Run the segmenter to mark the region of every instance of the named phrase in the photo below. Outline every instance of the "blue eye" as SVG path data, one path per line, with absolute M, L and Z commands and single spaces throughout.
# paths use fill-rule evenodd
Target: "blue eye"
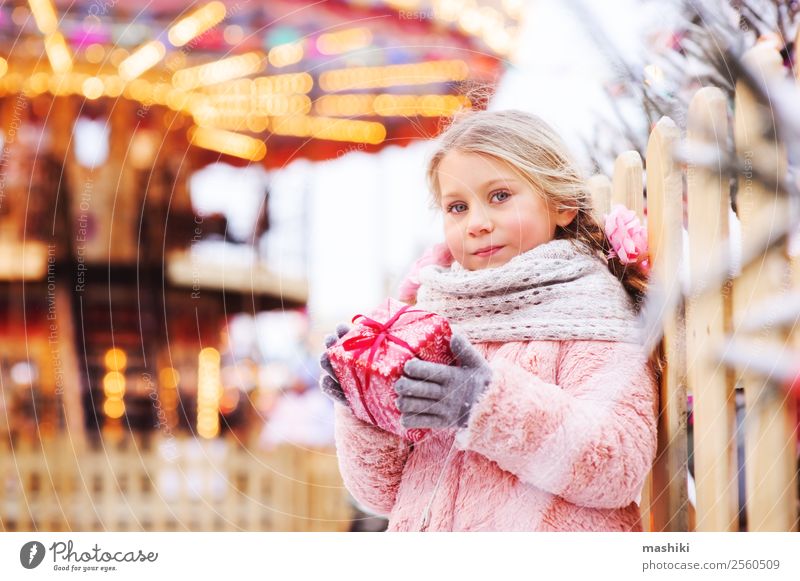
M 464 207 L 466 210 L 466 204 L 462 203 L 455 203 L 448 207 L 448 213 L 452 213 L 454 208 L 460 207 Z M 462 213 L 458 211 L 454 213 Z
M 505 195 L 505 197 L 498 201 L 503 201 L 509 197 L 510 197 L 510 193 L 506 191 L 502 190 L 504 191 L 499 191 L 492 194 L 493 199 L 496 196 Z

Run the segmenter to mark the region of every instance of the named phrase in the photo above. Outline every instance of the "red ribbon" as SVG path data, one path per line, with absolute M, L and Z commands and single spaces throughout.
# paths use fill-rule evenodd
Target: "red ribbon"
M 389 319 L 384 324 L 364 315 L 356 314 L 350 322 L 355 323 L 358 318 L 362 318 L 359 324 L 373 332 L 346 339 L 342 344 L 344 351 L 355 351 L 353 356 L 355 360 L 362 355 L 365 351 L 369 350 L 364 386 L 362 386 L 358 374 L 354 374 L 359 395 L 366 411 L 373 424 L 378 424 L 365 401 L 364 392 L 370 385 L 372 370 L 372 364 L 375 356 L 383 343 L 388 341 L 393 342 L 403 347 L 415 356 L 417 355 L 408 343 L 389 332 L 392 327 L 402 315 L 414 312 L 426 312 L 419 309 L 411 309 L 408 304 L 401 308 Z M 415 320 L 422 320 L 435 315 L 428 312 L 425 316 Z

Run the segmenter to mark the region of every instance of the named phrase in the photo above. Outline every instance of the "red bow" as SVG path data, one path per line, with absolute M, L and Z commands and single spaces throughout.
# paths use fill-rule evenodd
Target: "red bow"
M 407 342 L 388 332 L 403 314 L 415 312 L 425 312 L 418 309 L 411 309 L 408 304 L 401 308 L 389 319 L 384 324 L 364 315 L 358 314 L 353 317 L 351 322 L 355 323 L 360 316 L 363 320 L 358 323 L 374 332 L 350 338 L 341 343 L 344 351 L 355 351 L 354 360 L 367 350 L 370 350 L 365 378 L 365 386 L 362 387 L 358 374 L 354 374 L 356 380 L 356 384 L 362 403 L 364 402 L 364 390 L 370 386 L 373 359 L 384 342 L 391 341 L 403 347 L 416 357 L 416 353 Z M 377 422 L 366 404 L 364 406 L 373 424 L 377 425 Z M 421 320 L 433 316 L 433 313 L 427 313 L 425 316 L 415 320 Z

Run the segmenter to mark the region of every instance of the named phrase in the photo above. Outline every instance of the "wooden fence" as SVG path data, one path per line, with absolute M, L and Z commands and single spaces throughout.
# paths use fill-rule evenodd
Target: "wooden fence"
M 779 381 L 741 365 L 732 369 L 722 363 L 724 353 L 734 339 L 752 351 L 752 357 L 778 353 L 799 342 L 795 326 L 755 325 L 765 307 L 800 289 L 797 259 L 789 254 L 788 241 L 763 252 L 765 239 L 791 228 L 789 196 L 754 179 L 755 172 L 778 178 L 786 174 L 786 154 L 781 146 L 769 139 L 772 118 L 768 109 L 759 105 L 746 86 L 737 85 L 731 132 L 740 164 L 736 203 L 741 233 L 741 273 L 727 268 L 730 251 L 731 170 L 724 162 L 728 153 L 729 119 L 727 97 L 717 88 L 700 89 L 689 106 L 684 139 L 674 121 L 663 117 L 652 130 L 645 157 L 647 222 L 653 279 L 665 296 L 661 345 L 668 360 L 661 385 L 657 460 L 643 492 L 642 513 L 646 529 L 661 531 L 733 531 L 739 529 L 738 471 L 745 470 L 747 531 L 789 531 L 798 530 L 797 441 L 797 402 L 788 396 Z M 589 180 L 597 212 L 606 213 L 614 203 L 623 203 L 643 217 L 643 161 L 635 151 L 618 156 L 612 180 L 600 175 Z M 759 45 L 744 56 L 766 78 L 785 74 L 778 52 Z M 745 393 L 745 460 L 742 467 L 737 464 L 735 394 L 738 385 Z M 693 445 L 696 503 L 690 503 L 688 489 L 687 397 L 693 395 Z M 689 290 L 681 289 L 679 273 L 688 260 Z M 678 164 L 676 153 L 682 146 L 688 160 Z M 692 163 L 693 157 L 718 163 Z
M 0 449 L 0 530 L 89 531 L 346 531 L 350 529 L 351 507 L 339 473 L 335 449 L 304 449 L 283 445 L 269 453 L 248 449 L 230 440 L 201 441 L 192 439 L 155 441 L 148 446 L 131 439 L 92 450 L 76 448 L 67 435 L 57 440 L 42 442 L 23 441 Z

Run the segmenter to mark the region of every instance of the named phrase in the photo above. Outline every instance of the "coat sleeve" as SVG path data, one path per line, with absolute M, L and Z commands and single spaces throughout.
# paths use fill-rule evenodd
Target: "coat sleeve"
M 335 438 L 339 468 L 345 485 L 355 500 L 373 513 L 387 517 L 393 509 L 405 464 L 411 449 L 410 444 L 401 438 L 357 418 L 347 406 L 335 404 Z
M 602 341 L 566 341 L 561 343 L 557 366 L 556 384 L 546 382 L 517 362 L 497 357 L 490 362 L 494 372 L 492 382 L 473 407 L 466 429 L 457 434 L 458 447 L 479 452 L 523 481 L 578 505 L 594 508 L 620 508 L 635 502 L 655 457 L 657 393 L 653 370 L 640 346 L 629 343 Z

